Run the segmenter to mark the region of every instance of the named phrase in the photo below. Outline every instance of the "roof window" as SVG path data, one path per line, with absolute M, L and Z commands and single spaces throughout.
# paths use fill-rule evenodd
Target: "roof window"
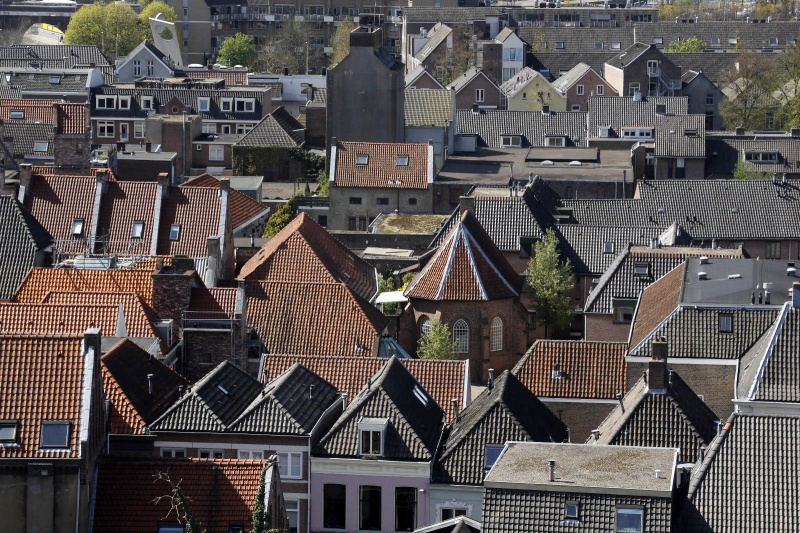
M 603 252 L 603 253 L 608 254 L 614 253 L 614 242 L 609 241 L 604 243 Z
M 25 118 L 25 110 L 23 109 L 13 109 L 9 111 L 9 118 L 12 119 L 21 120 Z
M 0 422 L 0 445 L 4 444 L 14 443 L 16 442 L 18 422 L 15 420 L 5 420 Z
M 143 231 L 144 223 L 143 221 L 135 221 L 133 222 L 131 238 L 136 239 L 141 239 L 143 235 Z
M 634 276 L 641 277 L 645 277 L 649 276 L 650 271 L 650 267 L 649 263 L 634 263 Z
M 417 385 L 415 385 L 413 389 L 413 393 L 416 398 L 424 405 L 422 406 L 427 406 L 428 402 L 428 398 L 424 391 Z
M 733 333 L 733 315 L 729 314 L 720 314 L 719 316 L 718 329 L 719 333 Z
M 51 76 L 49 79 L 49 83 L 52 84 L 60 84 L 61 78 L 58 76 Z
M 80 218 L 78 219 L 74 219 L 72 227 L 72 237 L 80 237 L 84 235 L 84 219 Z
M 367 165 L 369 160 L 369 156 L 366 154 L 357 154 L 356 159 L 356 164 L 359 165 Z
M 41 448 L 69 448 L 69 441 L 70 421 L 43 421 L 41 428 Z
M 398 155 L 396 159 L 396 166 L 408 166 L 409 164 L 409 156 L 407 155 Z
M 45 141 L 37 141 L 35 142 L 34 143 L 34 152 L 47 152 L 48 150 L 49 142 Z
M 170 226 L 169 239 L 171 241 L 180 241 L 181 225 L 179 224 L 174 224 Z

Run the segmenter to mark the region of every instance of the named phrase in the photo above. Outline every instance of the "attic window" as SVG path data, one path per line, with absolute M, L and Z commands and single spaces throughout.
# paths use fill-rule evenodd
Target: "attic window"
M 356 159 L 356 164 L 359 165 L 367 165 L 369 160 L 369 156 L 366 154 L 357 154 Z
M 409 164 L 409 156 L 407 155 L 398 155 L 396 159 L 396 166 L 408 166 Z
M 49 144 L 47 141 L 36 141 L 34 144 L 34 152 L 47 152 Z
M 506 135 L 501 137 L 501 147 L 513 147 L 517 148 L 521 147 L 521 136 L 517 135 Z
M 5 444 L 12 443 L 16 442 L 18 422 L 15 420 L 6 420 L 4 421 L 0 421 L 0 445 Z
M 566 502 L 565 513 L 564 519 L 572 521 L 579 521 L 579 502 Z
M 641 277 L 645 277 L 649 276 L 650 272 L 650 267 L 649 263 L 634 263 L 634 276 Z
M 555 48 L 558 50 L 563 50 L 565 47 L 565 45 L 563 41 L 557 41 L 555 44 Z
M 546 147 L 565 147 L 565 138 L 560 136 L 547 136 L 546 139 Z
M 134 221 L 133 224 L 131 238 L 136 239 L 141 239 L 143 235 L 143 231 L 144 221 Z
M 485 462 L 484 471 L 487 471 L 493 467 L 500 455 L 503 449 L 503 445 L 495 445 L 487 444 L 485 451 Z
M 728 44 L 735 45 L 737 44 L 738 40 L 737 38 L 729 38 L 728 40 Z
M 663 44 L 663 38 L 661 37 L 657 37 L 653 39 L 653 44 Z
M 52 84 L 60 84 L 61 78 L 58 76 L 51 76 L 49 79 L 49 83 Z
M 69 448 L 69 439 L 70 421 L 43 421 L 41 428 L 41 441 L 40 448 Z
M 25 118 L 25 110 L 23 109 L 13 109 L 9 111 L 9 117 L 10 119 L 21 120 Z
M 606 254 L 610 254 L 614 253 L 614 242 L 604 242 L 603 253 Z
M 170 226 L 169 239 L 171 241 L 179 241 L 180 237 L 181 229 L 181 225 L 179 224 L 174 224 Z
M 690 129 L 685 129 L 684 132 L 685 136 L 690 136 L 695 137 L 698 135 L 698 131 L 696 128 L 692 128 Z
M 621 43 L 619 42 L 613 42 L 611 46 L 611 47 L 613 50 L 617 50 L 621 49 Z
M 551 378 L 554 379 L 561 379 L 563 376 L 563 372 L 560 367 L 560 363 L 554 363 L 553 368 L 551 372 Z
M 733 315 L 729 314 L 720 314 L 719 316 L 718 329 L 719 333 L 733 333 Z
M 769 38 L 769 44 L 770 46 L 774 46 L 778 45 L 778 38 L 774 36 L 770 37 Z
M 720 40 L 719 37 L 712 37 L 710 43 L 713 47 L 713 45 L 718 45 L 720 44 Z
M 72 227 L 72 237 L 79 237 L 83 236 L 84 232 L 84 219 L 74 219 Z
M 774 163 L 778 161 L 778 152 L 759 152 L 749 151 L 745 153 L 745 161 L 756 162 L 754 163 L 766 162 L 770 162 Z
M 382 456 L 383 454 L 385 433 L 389 420 L 377 418 L 363 418 L 358 422 L 359 435 L 360 439 L 359 448 L 361 455 L 371 455 Z
M 428 402 L 428 398 L 424 391 L 417 385 L 415 385 L 413 389 L 413 393 L 416 398 L 424 405 L 422 406 L 427 406 Z

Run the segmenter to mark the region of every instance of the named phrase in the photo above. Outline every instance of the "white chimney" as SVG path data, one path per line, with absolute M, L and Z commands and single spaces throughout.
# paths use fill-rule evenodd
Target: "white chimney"
M 554 483 L 555 479 L 555 469 L 556 461 L 552 459 L 548 461 L 549 467 L 549 481 Z

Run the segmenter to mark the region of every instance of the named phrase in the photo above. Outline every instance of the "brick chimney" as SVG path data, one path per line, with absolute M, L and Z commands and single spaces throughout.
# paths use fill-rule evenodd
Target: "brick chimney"
M 475 198 L 471 196 L 461 196 L 459 199 L 459 214 L 463 214 L 465 212 L 471 212 L 474 216 L 475 208 Z
M 32 165 L 27 163 L 21 163 L 19 166 L 19 182 L 18 199 L 20 203 L 24 203 L 25 199 L 30 193 L 33 180 L 32 169 Z
M 648 364 L 648 372 L 649 376 L 648 383 L 649 392 L 657 392 L 666 390 L 668 383 L 667 356 L 668 352 L 668 344 L 663 337 L 652 342 L 652 356 Z
M 220 187 L 220 217 L 218 235 L 220 240 L 219 245 L 219 260 L 216 275 L 218 280 L 229 280 L 233 279 L 235 268 L 235 257 L 234 242 L 231 209 L 231 195 L 230 178 L 224 177 L 219 179 Z
M 158 318 L 173 321 L 171 345 L 178 341 L 180 334 L 179 330 L 183 312 L 189 309 L 192 289 L 197 283 L 196 273 L 193 269 L 185 270 L 181 267 L 189 266 L 177 256 L 173 261 L 173 267 L 166 267 L 152 273 L 153 287 L 152 297 L 154 310 Z M 185 258 L 193 265 L 193 260 L 190 258 Z

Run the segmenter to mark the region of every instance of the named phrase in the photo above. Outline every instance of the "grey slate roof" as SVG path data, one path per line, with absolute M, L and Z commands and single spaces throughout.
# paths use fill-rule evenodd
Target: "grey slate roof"
M 797 474 L 800 469 L 800 418 L 789 416 L 734 414 L 719 437 L 711 445 L 701 466 L 693 471 L 689 486 L 688 499 L 681 514 L 683 530 L 699 533 L 730 533 L 746 531 L 800 531 L 800 478 Z
M 591 226 L 572 224 L 564 224 L 554 227 L 559 238 L 559 249 L 563 257 L 570 260 L 575 272 L 581 274 L 593 274 L 600 275 L 606 271 L 618 254 L 622 250 L 629 244 L 638 245 L 649 245 L 652 238 L 659 236 L 659 230 L 646 227 Z M 606 243 L 612 243 L 611 251 L 606 252 Z
M 239 417 L 242 413 L 262 392 L 262 384 L 232 364 L 226 361 L 220 364 L 200 380 L 150 426 L 153 431 L 223 432 L 227 430 Z
M 113 66 L 95 45 L 38 45 L 16 44 L 11 46 L 0 47 L 0 60 L 15 59 L 34 60 L 44 60 L 63 61 L 65 68 L 72 68 L 89 67 L 92 63 L 99 67 Z
M 443 427 L 444 411 L 422 387 L 397 357 L 392 357 L 355 397 L 331 428 L 314 446 L 315 456 L 360 457 L 358 426 L 360 417 L 389 419 L 384 442 L 383 458 L 390 460 L 429 461 L 433 458 Z
M 260 122 L 248 133 L 234 144 L 235 146 L 243 147 L 293 148 L 303 144 L 303 139 L 297 134 L 295 130 L 303 130 L 303 126 L 282 107 L 278 108 Z
M 451 89 L 457 94 L 466 86 L 478 76 L 482 75 L 494 85 L 496 85 L 489 77 L 482 73 L 482 70 L 476 67 L 470 67 L 460 76 L 451 82 L 446 88 Z
M 677 221 L 682 231 L 695 240 L 728 239 L 736 241 L 750 239 L 783 239 L 800 237 L 800 188 L 794 179 L 786 184 L 773 185 L 771 181 L 753 180 L 661 180 L 639 182 L 639 200 L 563 200 L 564 205 L 572 208 L 573 216 L 579 224 L 598 226 L 610 225 L 666 228 Z
M 727 52 L 723 54 L 702 52 L 698 53 L 665 53 L 666 56 L 675 64 L 681 68 L 681 72 L 685 73 L 691 70 L 700 71 L 713 83 L 718 83 L 724 73 L 734 67 L 737 60 L 740 54 L 733 52 Z
M 679 448 L 678 463 L 693 463 L 697 460 L 700 447 L 709 445 L 716 434 L 716 415 L 674 371 L 669 371 L 667 384 L 654 384 L 649 376 L 640 378 L 622 400 L 622 406 L 618 405 L 600 425 L 598 439 L 590 438 L 586 443 L 634 446 Z M 652 389 L 660 389 L 665 392 L 653 392 Z
M 309 434 L 325 410 L 338 399 L 337 388 L 319 376 L 299 364 L 295 364 L 265 387 L 262 394 L 247 408 L 231 426 L 230 430 L 234 432 L 305 435 Z
M 17 287 L 27 273 L 35 264 L 35 257 L 37 252 L 45 249 L 53 243 L 53 239 L 48 233 L 22 205 L 14 197 L 0 195 L 0 240 L 4 244 L 0 248 L 0 270 L 3 274 L 0 278 L 0 300 L 7 300 L 12 297 Z
M 618 69 L 623 69 L 634 61 L 646 51 L 647 51 L 650 46 L 649 44 L 645 44 L 641 42 L 635 42 L 629 46 L 612 58 L 607 61 L 606 64 Z
M 783 137 L 776 135 L 762 136 L 737 136 L 731 132 L 715 132 L 706 136 L 707 153 L 714 156 L 708 158 L 706 165 L 706 174 L 728 175 L 732 176 L 737 162 L 742 161 L 748 171 L 752 171 L 770 173 L 781 173 L 785 172 L 794 173 L 800 172 L 800 138 L 792 138 L 787 135 Z M 777 162 L 760 162 L 746 161 L 744 154 L 749 151 L 758 152 L 777 152 Z
M 80 70 L 64 71 L 55 69 L 49 72 L 32 69 L 28 70 L 16 69 L 12 72 L 7 72 L 2 79 L 2 84 L 19 89 L 24 92 L 51 92 L 58 96 L 65 92 L 79 92 L 88 93 L 87 82 L 87 70 Z
M 665 338 L 669 343 L 670 359 L 690 359 L 694 358 L 735 360 L 743 356 L 770 327 L 778 314 L 778 309 L 746 307 L 694 306 L 679 306 L 662 324 L 650 332 L 637 346 L 632 346 L 629 352 L 629 356 L 650 357 L 652 340 L 659 337 Z M 719 333 L 719 315 L 731 315 L 733 331 L 729 333 Z
M 798 28 L 796 22 L 790 21 L 773 21 L 768 24 L 747 23 L 743 20 L 735 21 L 717 21 L 705 20 L 695 24 L 676 24 L 671 21 L 643 24 L 636 24 L 634 28 L 635 38 L 637 42 L 649 44 L 660 38 L 665 46 L 678 39 L 685 40 L 692 37 L 697 37 L 708 44 L 708 48 L 736 51 L 741 50 L 766 50 L 783 49 L 790 45 L 798 35 Z M 770 41 L 771 36 L 777 39 L 777 44 L 771 46 Z M 715 44 L 715 38 L 720 42 Z M 735 42 L 728 41 L 735 38 Z
M 592 68 L 585 63 L 581 62 L 576 65 L 566 73 L 557 78 L 552 84 L 556 89 L 562 92 L 565 92 L 588 72 Z
M 679 115 L 686 115 L 688 111 L 688 97 L 644 97 L 641 101 L 637 101 L 632 97 L 618 96 L 595 96 L 589 98 L 587 112 L 589 137 L 598 137 L 600 127 L 610 127 L 616 130 L 625 126 L 631 126 L 654 127 L 667 117 L 656 113 L 657 105 L 665 104 L 666 114 Z
M 4 135 L 2 141 L 16 159 L 20 161 L 26 156 L 41 157 L 53 157 L 53 147 L 54 129 L 51 124 L 38 124 L 6 122 L 3 126 Z M 47 151 L 35 151 L 35 142 L 47 142 Z
M 607 60 L 614 56 L 617 52 L 606 49 L 602 51 L 583 51 L 579 52 L 559 51 L 538 51 L 530 55 L 531 61 L 530 67 L 541 72 L 543 68 L 549 70 L 551 80 L 555 79 L 568 72 L 575 66 L 581 63 L 586 64 L 595 70 L 598 74 L 602 74 L 604 65 Z
M 499 8 L 473 7 L 439 7 L 428 6 L 424 7 L 407 7 L 403 9 L 403 16 L 407 22 L 458 22 L 470 20 L 484 20 L 486 16 L 497 16 L 503 11 Z
M 705 115 L 693 115 L 662 116 L 655 122 L 655 147 L 654 156 L 659 157 L 692 158 L 705 158 L 706 153 L 705 132 Z
M 454 91 L 439 89 L 410 89 L 405 91 L 404 100 L 405 126 L 410 127 L 447 127 L 453 123 L 455 103 Z
M 800 369 L 797 364 L 797 357 L 800 352 L 800 309 L 792 308 L 790 302 L 782 308 L 780 319 L 776 321 L 776 327 L 770 332 L 769 343 L 765 345 L 759 354 L 760 358 L 757 362 L 759 370 L 750 390 L 749 399 L 756 401 L 783 402 L 800 403 Z
M 545 114 L 538 111 L 523 111 L 483 110 L 477 114 L 469 110 L 457 110 L 458 134 L 477 134 L 480 138 L 481 144 L 493 148 L 501 148 L 501 135 L 522 135 L 522 147 L 544 147 L 546 143 L 545 138 L 549 135 L 564 135 L 569 138 L 568 142 L 575 146 L 586 146 L 586 114 L 578 112 L 564 112 Z
M 548 52 L 580 53 L 598 51 L 595 47 L 598 42 L 603 43 L 603 50 L 611 49 L 615 43 L 620 43 L 620 50 L 625 49 L 634 43 L 634 34 L 631 28 L 623 27 L 610 28 L 578 27 L 535 27 L 527 26 L 519 29 L 519 37 L 535 49 L 543 49 Z M 556 43 L 563 43 L 563 48 L 558 48 Z
M 450 483 L 480 486 L 485 476 L 486 445 L 503 445 L 508 441 L 562 442 L 567 440 L 567 427 L 543 403 L 510 372 L 506 371 L 495 381 L 493 390 L 487 389 L 463 410 L 459 416 L 451 425 L 441 454 L 434 464 L 432 481 L 436 483 Z
M 442 23 L 438 23 L 427 32 L 428 40 L 422 47 L 415 57 L 418 61 L 422 62 L 442 44 L 452 32 L 452 28 Z

